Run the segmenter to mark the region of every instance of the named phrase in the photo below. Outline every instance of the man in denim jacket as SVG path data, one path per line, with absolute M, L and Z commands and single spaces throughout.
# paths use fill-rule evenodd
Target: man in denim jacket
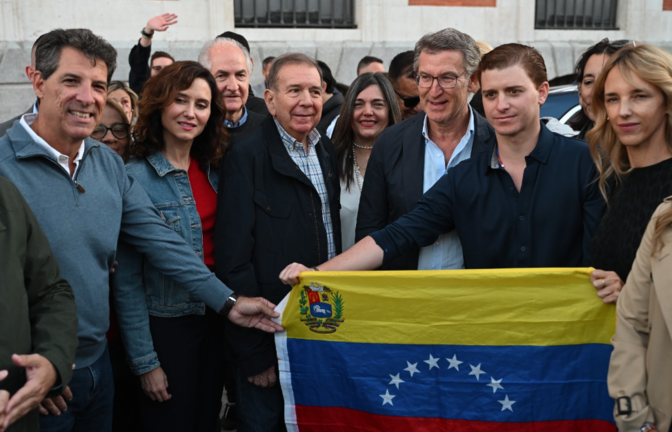
M 19 188 L 46 234 L 64 276 L 70 283 L 75 294 L 79 322 L 78 333 L 79 344 L 75 360 L 76 367 L 69 388 L 63 389 L 68 403 L 61 396 L 43 401 L 43 406 L 55 415 L 41 416 L 41 431 L 111 431 L 113 385 L 105 335 L 109 322 L 109 276 L 115 257 L 118 238 L 132 245 L 165 274 L 187 287 L 192 295 L 237 324 L 269 331 L 281 330 L 269 318 L 277 315 L 272 310 L 273 305 L 264 300 L 238 297 L 212 274 L 184 240 L 165 224 L 142 188 L 127 177 L 122 160 L 106 146 L 87 138 L 100 121 L 107 95 L 107 87 L 116 66 L 116 51 L 107 42 L 85 29 L 53 30 L 42 38 L 36 52 L 35 92 L 40 101 L 40 114 L 26 114 L 0 140 L 0 174 L 8 178 Z M 120 323 L 139 322 L 148 318 L 133 311 L 119 310 Z M 138 293 L 143 304 L 145 293 Z

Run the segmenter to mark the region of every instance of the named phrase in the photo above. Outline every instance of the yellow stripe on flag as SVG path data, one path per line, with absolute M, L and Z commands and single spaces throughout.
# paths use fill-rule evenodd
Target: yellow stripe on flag
M 350 342 L 403 344 L 442 345 L 568 345 L 591 343 L 608 344 L 615 331 L 615 309 L 613 305 L 604 305 L 590 282 L 590 268 L 537 268 L 533 269 L 511 269 L 381 272 L 306 272 L 301 275 L 301 281 L 291 292 L 282 320 L 289 338 Z M 340 296 L 342 319 L 333 333 L 319 333 L 312 330 L 301 310 L 302 293 L 310 284 L 327 288 Z

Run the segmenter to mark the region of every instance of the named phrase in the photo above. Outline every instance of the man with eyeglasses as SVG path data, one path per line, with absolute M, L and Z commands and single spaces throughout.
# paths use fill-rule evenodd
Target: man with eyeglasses
M 426 35 L 417 42 L 414 53 L 413 69 L 415 77 L 415 87 L 424 114 L 419 114 L 389 128 L 380 135 L 370 157 L 360 203 L 356 232 L 357 241 L 383 228 L 413 210 L 423 195 L 451 168 L 485 149 L 484 142 L 494 133 L 487 121 L 468 106 L 468 93 L 474 89 L 476 80 L 472 75 L 480 62 L 480 51 L 472 37 L 454 29 L 449 28 Z M 434 240 L 431 245 L 421 248 L 410 248 L 398 257 L 386 263 L 381 269 L 390 270 L 435 270 L 464 268 L 461 244 L 456 232 L 448 232 Z M 395 65 L 396 57 L 389 68 L 392 76 Z
M 397 97 L 401 111 L 403 120 L 411 117 L 422 111 L 418 94 L 418 88 L 415 79 L 415 74 L 413 69 L 414 53 L 411 49 L 396 55 L 391 61 L 388 76 Z

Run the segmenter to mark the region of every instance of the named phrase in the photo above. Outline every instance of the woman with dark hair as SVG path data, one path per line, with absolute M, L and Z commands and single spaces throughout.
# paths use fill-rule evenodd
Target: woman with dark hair
M 609 205 L 593 236 L 591 244 L 591 263 L 597 270 L 593 271 L 591 278 L 599 296 L 606 302 L 616 302 L 624 282 L 628 277 L 645 229 L 655 210 L 664 199 L 672 194 L 672 55 L 656 47 L 648 45 L 631 45 L 613 54 L 595 83 L 592 99 L 592 109 L 596 125 L 587 135 L 591 152 L 599 173 L 599 189 Z
M 389 126 L 401 121 L 401 112 L 393 89 L 388 79 L 381 73 L 365 73 L 358 77 L 351 85 L 345 97 L 332 139 L 336 149 L 339 165 L 341 184 L 341 208 L 340 212 L 342 232 L 342 245 L 344 252 L 355 243 L 355 232 L 360 196 L 369 157 L 378 136 Z
M 579 101 L 582 108 L 579 112 L 572 117 L 568 123 L 573 129 L 579 131 L 578 139 L 584 139 L 587 132 L 593 128 L 595 119 L 591 106 L 591 96 L 594 84 L 609 57 L 620 49 L 629 44 L 634 44 L 634 41 L 626 40 L 619 40 L 611 42 L 607 37 L 596 44 L 590 47 L 582 54 L 577 63 L 574 70 L 579 94 Z
M 185 289 L 160 272 L 122 241 L 118 249 L 115 300 L 118 312 L 125 308 L 119 320 L 131 370 L 139 376 L 144 394 L 141 403 L 144 431 L 217 431 L 223 385 L 221 336 L 223 325 L 218 314 L 190 296 Z M 130 179 L 142 185 L 166 224 L 181 235 L 210 268 L 214 267 L 213 240 L 218 181 L 217 170 L 224 152 L 227 135 L 224 123 L 225 108 L 221 101 L 215 80 L 208 70 L 195 61 L 174 62 L 146 82 L 139 106 L 139 117 L 133 131 L 134 143 L 131 153 L 133 157 L 126 165 Z M 124 294 L 143 289 L 146 300 L 145 305 L 130 304 Z M 138 317 L 136 322 L 124 322 L 127 316 Z

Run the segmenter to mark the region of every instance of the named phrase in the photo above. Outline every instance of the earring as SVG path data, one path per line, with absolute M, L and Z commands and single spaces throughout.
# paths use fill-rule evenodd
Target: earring
M 607 115 L 606 120 L 610 121 L 608 120 L 610 120 L 608 116 Z

